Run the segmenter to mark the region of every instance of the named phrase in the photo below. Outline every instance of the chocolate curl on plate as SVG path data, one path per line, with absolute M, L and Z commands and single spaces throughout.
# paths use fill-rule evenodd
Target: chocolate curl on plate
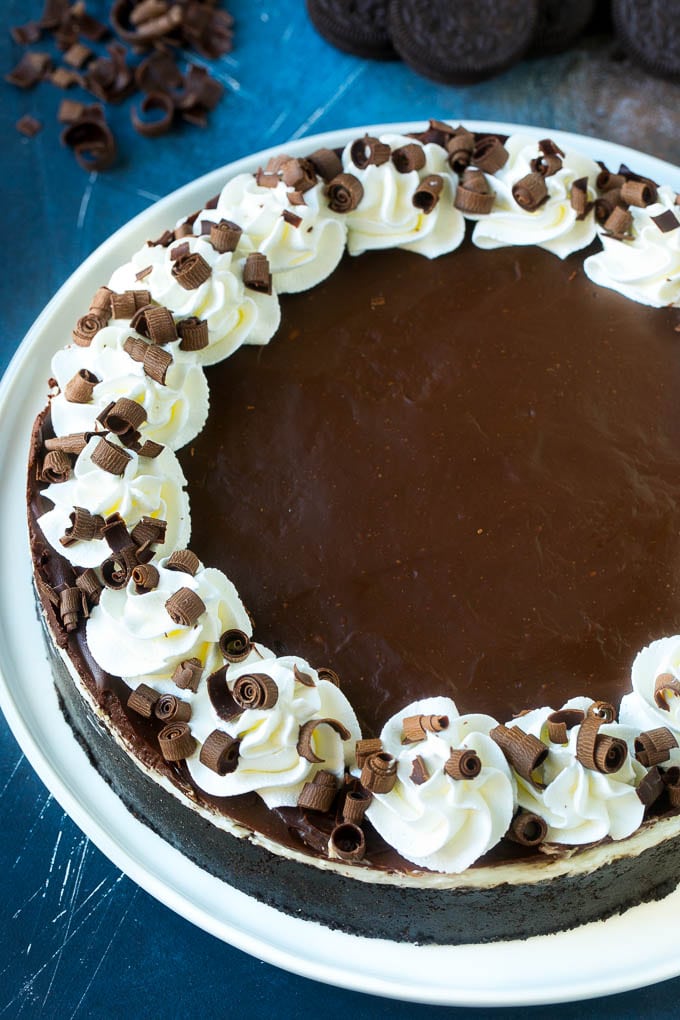
M 269 675 L 260 673 L 241 675 L 235 682 L 232 692 L 233 698 L 242 710 L 253 709 L 271 709 L 276 703 L 278 699 L 278 688 L 275 682 Z
M 90 313 L 96 315 L 105 325 L 111 317 L 112 310 L 111 301 L 112 290 L 106 286 L 100 286 L 92 297 L 89 309 Z
M 84 433 L 76 433 L 63 436 L 50 438 L 45 440 L 44 444 L 46 451 L 60 451 L 72 455 L 78 456 L 85 448 L 90 439 L 96 433 L 90 432 Z
M 266 256 L 259 252 L 252 252 L 246 258 L 243 269 L 243 280 L 244 286 L 261 293 L 272 294 L 272 279 L 268 260 Z
M 337 784 L 336 777 L 330 772 L 322 770 L 317 772 L 312 781 L 305 783 L 298 797 L 297 804 L 302 809 L 315 811 L 326 812 L 330 810 L 337 792 Z
M 358 767 L 362 768 L 365 762 L 370 755 L 383 751 L 383 745 L 380 738 L 364 738 L 357 741 L 355 747 L 355 756 Z
M 350 156 L 354 164 L 358 169 L 362 170 L 371 165 L 379 166 L 389 161 L 391 152 L 390 146 L 382 142 L 376 137 L 366 135 L 362 138 L 356 139 L 352 144 L 350 150 Z
M 316 172 L 324 181 L 328 182 L 339 175 L 342 171 L 342 162 L 339 156 L 334 150 L 326 148 L 321 148 L 311 153 L 307 158 L 308 162 L 312 164 Z
M 314 764 L 320 763 L 324 760 L 316 755 L 313 748 L 313 735 L 316 728 L 322 725 L 327 725 L 337 733 L 343 741 L 348 740 L 351 734 L 347 728 L 340 722 L 332 718 L 311 719 L 300 727 L 298 736 L 297 747 L 297 751 L 299 755 Z
M 80 404 L 87 404 L 92 400 L 93 390 L 100 380 L 95 374 L 86 369 L 81 369 L 69 380 L 64 389 L 64 397 L 69 402 Z
M 72 467 L 70 456 L 66 452 L 59 450 L 47 451 L 43 460 L 39 475 L 39 480 L 53 484 L 57 484 L 67 481 L 70 476 Z
M 126 397 L 121 397 L 116 401 L 109 404 L 100 414 L 97 419 L 105 429 L 120 437 L 131 431 L 137 432 L 147 419 L 147 412 L 141 404 Z
M 144 372 L 148 377 L 157 382 L 164 385 L 166 381 L 167 372 L 173 361 L 173 357 L 169 352 L 158 346 L 151 344 L 146 346 L 143 359 L 143 368 Z
M 346 795 L 344 800 L 342 817 L 344 821 L 359 824 L 363 819 L 367 809 L 371 802 L 372 798 L 372 794 L 367 790 L 360 788 L 355 790 L 349 790 Z
M 76 585 L 75 587 L 68 587 L 59 592 L 59 613 L 63 624 L 67 632 L 71 632 L 77 629 L 79 615 L 87 608 L 84 604 L 84 595 Z
M 75 344 L 82 347 L 89 347 L 93 338 L 103 327 L 105 323 L 95 314 L 89 312 L 85 315 L 80 317 L 77 321 L 72 333 L 72 337 Z
M 500 724 L 490 731 L 489 736 L 501 749 L 512 768 L 523 778 L 527 781 L 536 784 L 533 774 L 546 759 L 549 749 L 545 744 L 532 734 L 526 733 L 518 727 L 507 727 Z
M 176 667 L 172 676 L 172 680 L 178 688 L 183 689 L 190 690 L 195 693 L 198 689 L 203 669 L 200 659 L 193 657 L 180 662 Z
M 94 448 L 91 457 L 92 462 L 102 470 L 117 476 L 122 476 L 131 460 L 131 456 L 123 449 L 119 446 L 102 437 Z
M 201 616 L 206 610 L 206 606 L 198 594 L 188 587 L 181 587 L 166 601 L 165 606 L 169 616 L 175 624 L 182 626 L 193 627 Z
M 666 695 L 680 696 L 680 681 L 671 673 L 667 672 L 659 675 L 655 678 L 654 693 L 654 699 L 655 703 L 662 711 L 670 711 L 670 706 L 667 700 Z
M 172 694 L 164 694 L 159 697 L 154 706 L 154 715 L 161 721 L 166 723 L 173 722 L 186 722 L 191 718 L 192 708 L 188 702 L 183 701 Z
M 356 176 L 342 172 L 332 179 L 325 189 L 325 193 L 328 198 L 329 209 L 338 213 L 348 213 L 356 209 L 362 200 L 364 192 L 363 186 Z
M 330 859 L 336 859 L 346 861 L 358 861 L 364 858 L 366 848 L 364 835 L 360 827 L 350 822 L 344 822 L 335 826 L 331 833 L 328 845 L 328 855 Z
M 563 164 L 564 152 L 550 139 L 543 139 L 537 143 L 542 156 L 537 157 L 530 162 L 531 171 L 541 174 L 544 178 L 555 174 L 562 168 Z
M 314 687 L 315 683 L 312 677 L 308 674 L 301 671 L 295 663 L 293 669 L 295 680 L 302 685 L 308 687 Z
M 587 717 L 580 726 L 576 748 L 576 756 L 579 762 L 585 767 L 606 774 L 611 774 L 620 770 L 625 761 L 628 752 L 626 743 L 621 739 L 597 733 L 604 720 L 593 715 Z
M 217 223 L 211 223 L 209 233 L 210 243 L 217 252 L 222 253 L 233 252 L 236 250 L 242 234 L 242 227 L 231 221 L 222 219 Z
M 472 155 L 475 148 L 475 139 L 473 134 L 461 126 L 456 130 L 455 134 L 448 139 L 445 146 L 448 154 L 448 164 L 455 173 L 460 174 L 469 166 L 472 160 Z
M 165 726 L 158 735 L 159 746 L 164 759 L 171 762 L 183 760 L 191 756 L 195 749 L 196 742 L 186 722 L 177 722 Z
M 551 743 L 564 744 L 568 743 L 568 733 L 573 727 L 582 723 L 585 717 L 585 713 L 581 710 L 577 709 L 564 709 L 551 713 L 547 720 L 548 734 Z
M 599 192 L 606 192 L 614 190 L 619 191 L 626 181 L 626 175 L 619 173 L 612 173 L 602 162 L 598 161 L 598 165 L 602 168 L 596 178 L 596 187 Z
M 485 176 L 480 170 L 472 169 L 466 169 L 456 191 L 454 206 L 461 212 L 475 215 L 491 213 L 495 198 L 495 194 L 489 186 Z
M 165 565 L 166 569 L 178 572 L 185 572 L 192 576 L 195 576 L 201 565 L 197 555 L 187 549 L 174 551 L 168 559 Z
M 643 208 L 655 202 L 657 198 L 656 189 L 652 187 L 650 182 L 646 180 L 633 180 L 627 179 L 621 186 L 621 200 L 628 205 Z
M 373 794 L 387 794 L 394 788 L 397 778 L 397 760 L 385 751 L 379 751 L 368 755 L 363 764 L 361 774 L 361 784 Z
M 237 770 L 240 746 L 241 741 L 220 730 L 213 730 L 206 739 L 201 748 L 199 758 L 201 763 L 219 775 L 224 776 Z
M 576 219 L 579 221 L 583 220 L 593 207 L 593 203 L 588 200 L 588 177 L 583 177 L 573 181 L 570 192 L 570 203 L 572 208 L 576 213 Z
M 532 212 L 538 209 L 548 198 L 548 190 L 543 175 L 536 172 L 532 172 L 519 179 L 512 187 L 512 195 L 517 204 L 526 212 Z
M 243 631 L 234 627 L 224 632 L 221 636 L 219 642 L 220 651 L 227 662 L 234 664 L 244 661 L 248 657 L 253 647 L 252 639 Z
M 605 723 L 617 722 L 617 714 L 614 705 L 609 702 L 598 700 L 591 703 L 587 710 L 586 717 L 594 717 Z
M 475 146 L 472 157 L 472 164 L 486 173 L 494 174 L 504 166 L 509 158 L 509 153 L 499 138 L 493 135 L 486 135 L 478 140 Z
M 101 107 L 94 105 L 85 108 L 77 119 L 66 125 L 60 136 L 61 143 L 72 149 L 79 164 L 86 171 L 93 172 L 107 169 L 114 161 L 116 154 L 116 144 Z
M 506 836 L 510 840 L 523 846 L 532 847 L 536 846 L 544 841 L 547 833 L 547 824 L 544 819 L 532 812 L 520 809 L 513 818 Z
M 470 748 L 460 749 L 451 748 L 449 757 L 445 763 L 443 769 L 446 775 L 455 780 L 470 780 L 475 778 L 480 774 L 482 767 L 481 761 L 476 751 Z
M 160 697 L 159 693 L 154 689 L 148 685 L 141 683 L 135 690 L 130 693 L 127 703 L 127 707 L 145 718 L 150 718 L 154 712 L 154 708 Z
M 68 547 L 79 541 L 90 541 L 101 536 L 105 522 L 103 517 L 97 514 L 92 514 L 85 508 L 75 506 L 69 517 L 70 523 L 65 532 L 60 538 L 60 542 L 64 547 Z
M 101 592 L 103 587 L 93 568 L 86 568 L 76 579 L 75 584 L 83 593 L 89 605 L 93 606 L 99 603 Z
M 11 71 L 5 75 L 5 80 L 11 84 L 22 89 L 29 89 L 33 87 L 47 75 L 53 66 L 51 57 L 46 53 L 28 51 L 24 53 L 19 61 Z
M 444 184 L 443 178 L 437 174 L 431 174 L 423 179 L 414 193 L 412 199 L 412 204 L 426 215 L 431 213 L 439 201 Z
M 613 239 L 622 240 L 632 237 L 632 226 L 633 220 L 632 215 L 629 210 L 617 205 L 612 211 L 603 224 L 605 232 Z
M 157 587 L 159 579 L 159 573 L 157 569 L 153 564 L 146 563 L 144 564 L 138 564 L 133 568 L 131 576 L 135 586 L 135 593 L 139 595 L 148 593 Z
M 192 316 L 178 323 L 177 328 L 178 335 L 181 337 L 180 349 L 184 351 L 197 351 L 206 348 L 209 344 L 209 331 L 207 321 Z
M 663 776 L 658 767 L 653 766 L 642 779 L 636 788 L 636 792 L 641 803 L 647 808 L 657 801 L 665 789 L 665 785 Z
M 680 808 L 680 768 L 674 766 L 665 771 L 662 776 L 664 784 L 668 794 L 668 798 L 670 803 L 673 808 Z
M 426 738 L 428 732 L 437 733 L 447 728 L 449 724 L 449 716 L 425 715 L 405 717 L 402 721 L 402 744 L 418 742 Z
M 110 296 L 111 312 L 113 319 L 132 319 L 137 311 L 147 306 L 151 303 L 151 293 L 147 290 L 128 290 L 120 294 L 111 292 Z
M 392 161 L 397 171 L 404 174 L 414 171 L 420 171 L 425 165 L 426 161 L 426 157 L 422 146 L 415 143 L 410 143 L 393 150 L 391 155 Z
M 210 278 L 212 270 L 209 264 L 200 253 L 196 252 L 176 260 L 172 268 L 172 276 L 183 289 L 194 290 L 198 288 Z
M 670 751 L 679 745 L 671 730 L 666 727 L 660 727 L 655 729 L 642 732 L 634 740 L 635 757 L 645 768 L 652 768 L 670 759 Z
M 426 764 L 422 756 L 418 755 L 412 760 L 412 768 L 409 779 L 416 785 L 422 785 L 430 779 L 430 773 Z
M 337 673 L 329 667 L 319 667 L 317 670 L 318 679 L 321 681 L 326 681 L 331 683 L 340 689 L 340 679 Z
M 149 304 L 137 309 L 130 322 L 130 327 L 149 339 L 152 344 L 163 345 L 177 340 L 177 329 L 171 312 L 165 306 Z
M 131 111 L 131 119 L 134 129 L 142 136 L 151 138 L 161 136 L 167 133 L 172 127 L 175 111 L 175 100 L 169 93 L 157 91 L 145 95 L 140 104 L 139 111 L 133 107 Z M 154 112 L 156 116 L 146 117 L 140 115 Z

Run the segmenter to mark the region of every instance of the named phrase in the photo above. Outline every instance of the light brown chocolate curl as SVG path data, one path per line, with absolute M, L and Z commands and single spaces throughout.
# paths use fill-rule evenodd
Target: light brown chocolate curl
M 43 460 L 39 475 L 39 480 L 54 484 L 65 482 L 70 477 L 72 465 L 71 460 L 66 452 L 59 450 L 47 451 Z
M 186 722 L 191 718 L 192 708 L 188 702 L 183 701 L 172 694 L 162 694 L 154 705 L 154 714 L 160 721 L 168 723 L 172 721 L 177 722 Z
M 409 779 L 416 785 L 422 785 L 428 781 L 430 777 L 430 773 L 426 764 L 422 756 L 418 755 L 412 760 L 412 768 Z
M 369 791 L 359 788 L 360 789 L 348 791 L 345 797 L 343 808 L 343 820 L 357 824 L 361 822 L 372 799 L 372 795 Z
M 110 404 L 99 417 L 104 427 L 118 436 L 123 435 L 131 429 L 136 431 L 147 419 L 147 413 L 144 407 L 139 403 L 126 397 L 122 397 Z
M 363 197 L 364 191 L 363 186 L 356 176 L 346 173 L 340 173 L 330 181 L 325 191 L 329 201 L 329 208 L 338 213 L 348 213 L 357 208 Z
M 402 743 L 411 743 L 422 741 L 426 736 L 428 732 L 437 733 L 447 728 L 449 724 L 449 718 L 446 716 L 424 715 L 405 717 L 402 721 Z
M 154 707 L 158 701 L 160 696 L 158 692 L 148 685 L 142 683 L 128 696 L 127 707 L 146 718 L 150 718 L 153 713 Z
M 632 227 L 632 214 L 627 209 L 617 205 L 604 222 L 604 228 L 608 235 L 617 240 L 622 240 L 631 237 Z
M 635 738 L 634 745 L 636 759 L 645 767 L 650 768 L 666 761 L 670 758 L 670 751 L 678 746 L 677 741 L 671 730 L 666 727 L 660 727 L 655 729 L 642 732 L 639 736 Z
M 488 185 L 485 176 L 481 171 L 473 169 L 466 169 L 455 194 L 454 206 L 462 212 L 475 215 L 480 214 L 486 215 L 491 212 L 495 199 L 495 195 Z
M 179 761 L 190 757 L 196 747 L 196 742 L 186 722 L 179 722 L 170 724 L 162 729 L 158 736 L 161 753 L 166 761 Z
M 431 213 L 439 201 L 444 184 L 443 178 L 437 174 L 431 174 L 423 179 L 414 193 L 412 199 L 412 204 L 426 215 Z
M 549 739 L 552 743 L 565 744 L 568 740 L 568 731 L 582 722 L 585 717 L 585 713 L 577 709 L 564 709 L 551 713 L 547 720 L 548 732 Z
M 312 153 L 307 157 L 318 175 L 326 182 L 330 181 L 342 172 L 342 163 L 340 158 L 333 150 L 326 148 L 320 148 Z
M 149 346 L 146 342 L 139 338 L 128 336 L 124 342 L 123 349 L 135 362 L 142 363 L 144 360 L 145 352 Z
M 174 551 L 166 562 L 165 566 L 168 570 L 180 572 L 184 572 L 194 577 L 200 568 L 200 562 L 197 556 L 188 549 Z
M 180 286 L 187 290 L 195 290 L 208 280 L 212 272 L 210 265 L 199 253 L 195 252 L 177 260 L 172 267 L 172 275 Z
M 425 165 L 426 159 L 423 147 L 415 143 L 410 143 L 395 149 L 392 153 L 392 161 L 396 169 L 400 173 L 407 173 L 421 170 Z
M 548 192 L 543 175 L 536 172 L 531 172 L 515 183 L 512 188 L 512 194 L 515 201 L 524 211 L 532 212 L 538 209 L 548 198 Z
M 211 223 L 209 235 L 210 242 L 215 250 L 220 253 L 235 252 L 242 234 L 242 228 L 237 224 L 231 221 L 222 219 L 217 223 Z
M 144 352 L 143 361 L 144 373 L 155 381 L 161 384 L 165 384 L 167 372 L 173 361 L 172 355 L 167 351 L 156 345 L 148 344 Z
M 646 774 L 642 779 L 636 788 L 636 792 L 642 804 L 647 807 L 655 803 L 664 791 L 665 787 L 663 775 L 655 765 Z
M 105 438 L 101 438 L 92 451 L 91 460 L 95 464 L 101 469 L 111 474 L 118 476 L 123 475 L 127 466 L 132 458 L 125 450 Z
M 149 339 L 152 344 L 163 345 L 177 340 L 177 329 L 171 312 L 166 307 L 149 303 L 136 311 L 130 322 L 130 327 Z
M 136 594 L 146 594 L 157 587 L 159 579 L 159 572 L 153 564 L 147 563 L 137 565 L 133 568 L 131 576 L 135 586 L 135 590 Z
M 91 514 L 86 508 L 75 507 L 69 516 L 70 524 L 59 541 L 63 546 L 68 547 L 78 541 L 89 541 L 100 537 L 105 523 L 103 517 Z
M 628 205 L 644 208 L 657 200 L 656 189 L 652 187 L 648 181 L 640 180 L 625 180 L 621 187 L 621 200 Z
M 82 591 L 86 598 L 88 604 L 93 606 L 99 603 L 101 592 L 103 587 L 96 574 L 92 568 L 87 568 L 77 577 L 75 582 L 77 587 Z
M 89 347 L 95 335 L 102 329 L 105 324 L 98 316 L 90 312 L 78 319 L 72 333 L 72 338 L 77 345 L 83 347 Z
M 444 772 L 451 778 L 455 780 L 468 780 L 476 778 L 481 771 L 482 766 L 481 761 L 477 753 L 474 749 L 467 748 L 463 749 L 455 749 L 451 748 L 450 755 L 444 765 Z
M 111 299 L 112 291 L 106 286 L 100 286 L 92 297 L 89 309 L 90 313 L 94 314 L 102 321 L 106 324 L 111 316 Z
M 592 207 L 593 203 L 588 200 L 588 177 L 583 177 L 573 181 L 570 193 L 570 203 L 572 208 L 576 213 L 576 220 L 583 220 Z
M 166 601 L 165 606 L 170 618 L 178 625 L 192 627 L 206 610 L 206 606 L 198 594 L 188 587 L 181 587 Z
M 384 751 L 380 751 L 369 755 L 364 762 L 361 774 L 361 784 L 370 792 L 376 794 L 387 794 L 394 788 L 397 778 L 397 762 L 391 755 Z
M 383 745 L 380 738 L 364 738 L 356 741 L 355 752 L 356 762 L 359 768 L 362 768 L 367 758 L 372 754 L 383 751 Z
M 220 651 L 227 662 L 234 664 L 244 661 L 251 652 L 253 645 L 249 636 L 243 631 L 239 629 L 233 628 L 224 632 L 221 636 L 219 642 Z
M 64 397 L 69 402 L 80 404 L 85 404 L 91 401 L 94 388 L 100 381 L 95 374 L 86 369 L 81 369 L 69 380 L 64 389 Z
M 470 164 L 475 146 L 475 142 L 474 135 L 465 128 L 461 126 L 456 131 L 447 141 L 445 146 L 448 154 L 448 163 L 452 170 L 457 174 L 461 174 Z
M 60 451 L 77 456 L 84 450 L 90 439 L 96 433 L 90 432 L 79 433 L 58 437 L 53 437 L 45 440 L 44 444 L 46 451 Z
M 235 771 L 238 765 L 240 741 L 224 732 L 219 730 L 213 730 L 206 739 L 201 748 L 198 760 L 204 765 L 222 777 Z
M 201 678 L 203 667 L 200 659 L 193 657 L 179 663 L 173 672 L 172 679 L 176 686 L 181 689 L 191 690 L 195 693 L 198 689 L 199 683 Z
M 588 708 L 586 713 L 588 717 L 594 717 L 605 723 L 611 723 L 616 721 L 617 715 L 614 705 L 609 702 L 597 700 L 593 702 Z
M 252 252 L 247 257 L 243 269 L 243 280 L 244 286 L 261 293 L 271 294 L 272 290 L 272 278 L 267 257 L 263 254 L 259 252 Z
M 536 782 L 532 774 L 544 761 L 548 753 L 548 747 L 534 735 L 525 732 L 518 727 L 507 727 L 503 725 L 499 725 L 490 731 L 489 735 L 502 750 L 509 763 L 521 777 L 530 782 Z
M 670 706 L 665 695 L 671 695 L 680 696 L 680 681 L 671 673 L 662 673 L 656 677 L 654 689 L 654 699 L 657 706 L 664 711 L 670 711 Z
M 542 155 L 530 161 L 530 166 L 532 171 L 540 174 L 545 177 L 551 176 L 555 174 L 561 169 L 563 164 L 564 153 L 550 138 L 539 141 L 538 146 Z
M 325 812 L 330 810 L 337 792 L 337 785 L 335 776 L 330 772 L 323 770 L 316 773 L 312 782 L 306 782 L 298 797 L 297 806 L 306 810 Z
M 296 663 L 294 664 L 293 669 L 294 676 L 296 681 L 306 687 L 314 687 L 315 683 L 312 677 L 308 674 L 300 670 Z
M 180 322 L 177 327 L 178 333 L 181 338 L 180 349 L 186 351 L 197 351 L 203 349 L 209 345 L 209 331 L 207 321 L 192 316 Z
M 74 586 L 63 589 L 59 594 L 59 611 L 62 622 L 67 632 L 71 632 L 77 629 L 79 617 L 84 608 L 84 596 L 80 589 Z
M 532 847 L 544 842 L 547 832 L 547 824 L 544 819 L 532 812 L 520 809 L 514 817 L 505 837 L 521 845 Z
M 132 319 L 136 311 L 151 303 L 151 295 L 149 291 L 141 289 L 136 290 L 128 290 L 120 294 L 111 292 L 109 297 L 111 308 L 111 314 L 114 319 Z
M 472 164 L 486 173 L 493 174 L 502 168 L 509 159 L 509 153 L 498 137 L 491 135 L 480 138 L 474 149 L 472 157 Z
M 328 667 L 319 667 L 317 670 L 317 674 L 320 681 L 326 681 L 331 683 L 340 689 L 340 679 L 337 673 L 332 669 Z
M 275 682 L 269 675 L 261 673 L 243 674 L 237 679 L 232 690 L 233 697 L 236 702 L 243 710 L 252 709 L 270 709 L 275 705 L 278 699 L 278 688 Z
M 377 137 L 365 135 L 363 138 L 357 139 L 352 143 L 350 150 L 350 154 L 352 161 L 356 167 L 362 170 L 371 165 L 379 166 L 389 161 L 391 152 L 390 145 L 381 142 Z
M 360 827 L 350 822 L 344 822 L 335 826 L 330 835 L 328 846 L 328 858 L 346 861 L 358 861 L 364 858 L 366 848 L 364 835 Z
M 297 750 L 299 755 L 312 763 L 316 764 L 320 763 L 324 760 L 316 755 L 313 749 L 313 735 L 316 728 L 322 725 L 327 725 L 335 731 L 343 741 L 350 739 L 350 732 L 342 723 L 337 720 L 330 718 L 322 718 L 309 720 L 300 727 L 297 744 Z

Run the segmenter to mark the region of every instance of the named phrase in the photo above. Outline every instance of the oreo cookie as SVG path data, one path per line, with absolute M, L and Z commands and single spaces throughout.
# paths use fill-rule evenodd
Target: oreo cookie
M 307 11 L 314 27 L 325 39 L 337 48 L 354 55 L 370 59 L 385 60 L 397 59 L 387 28 L 387 11 L 389 0 L 306 0 Z
M 571 46 L 583 32 L 591 20 L 595 10 L 595 0 L 540 0 L 538 23 L 530 54 L 534 56 L 548 55 L 562 52 Z
M 654 75 L 680 81 L 680 20 L 676 3 L 670 3 L 666 0 L 613 0 L 612 13 L 616 32 L 632 59 Z
M 538 0 L 527 0 L 520 4 L 504 0 L 392 0 L 388 13 L 388 28 L 395 50 L 412 69 L 428 78 L 449 84 L 469 84 L 495 75 L 520 60 L 532 44 L 538 23 L 539 9 Z

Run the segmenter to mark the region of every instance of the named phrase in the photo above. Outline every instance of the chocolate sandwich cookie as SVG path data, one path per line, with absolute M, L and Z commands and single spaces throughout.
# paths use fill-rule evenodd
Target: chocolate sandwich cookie
M 388 27 L 395 50 L 409 66 L 419 73 L 436 81 L 453 84 L 468 84 L 494 75 L 514 64 L 524 55 L 533 40 L 538 20 L 538 0 L 528 0 L 520 5 L 504 0 L 478 0 L 473 4 L 453 0 L 392 0 L 388 14 Z
M 305 0 L 310 20 L 319 33 L 334 46 L 353 55 L 371 59 L 386 60 L 397 59 L 387 28 L 387 10 L 389 0 Z
M 578 38 L 592 19 L 596 5 L 594 0 L 540 0 L 538 22 L 534 39 L 530 53 L 535 56 L 559 53 L 570 47 Z
M 680 14 L 678 2 L 669 3 L 665 0 L 613 0 L 612 12 L 616 33 L 632 58 L 650 72 L 661 77 L 680 80 Z

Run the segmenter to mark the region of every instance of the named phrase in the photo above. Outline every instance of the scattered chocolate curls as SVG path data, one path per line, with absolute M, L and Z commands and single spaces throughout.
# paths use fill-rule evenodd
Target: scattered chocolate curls
M 10 29 L 14 42 L 23 48 L 50 39 L 62 57 L 43 50 L 26 50 L 12 70 L 4 77 L 9 83 L 27 91 L 44 80 L 62 90 L 78 87 L 100 101 L 95 104 L 65 97 L 60 106 L 57 119 L 63 126 L 61 142 L 73 150 L 78 162 L 87 172 L 105 170 L 114 163 L 117 151 L 114 136 L 106 118 L 105 108 L 142 94 L 131 110 L 131 122 L 138 133 L 151 139 L 169 131 L 179 119 L 205 128 L 209 114 L 222 98 L 224 88 L 205 67 L 190 63 L 183 72 L 178 65 L 178 53 L 193 52 L 210 61 L 232 50 L 233 18 L 226 10 L 218 8 L 216 0 L 115 0 L 110 9 L 108 25 L 89 14 L 84 1 L 46 0 L 41 17 Z M 43 128 L 41 122 L 29 114 L 17 121 L 17 130 L 31 138 Z

